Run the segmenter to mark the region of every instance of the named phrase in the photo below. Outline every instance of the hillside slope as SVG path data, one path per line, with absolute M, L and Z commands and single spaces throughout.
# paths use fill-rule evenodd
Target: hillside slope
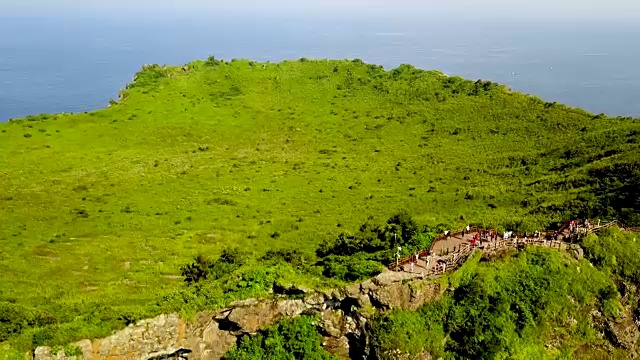
M 125 324 L 127 317 L 122 314 L 159 298 L 182 285 L 179 267 L 198 254 L 217 255 L 227 246 L 234 245 L 262 256 L 268 249 L 293 248 L 310 253 L 320 242 L 356 228 L 369 218 L 379 222 L 404 207 L 422 223 L 458 228 L 468 223 L 534 231 L 574 216 L 618 218 L 631 223 L 640 223 L 640 119 L 598 116 L 510 91 L 505 87 L 486 81 L 470 81 L 405 65 L 390 71 L 358 61 L 289 61 L 276 64 L 245 61 L 222 62 L 212 59 L 177 67 L 146 66 L 122 94 L 120 101 L 103 110 L 82 114 L 41 115 L 0 125 L 0 301 L 45 311 L 61 322 L 72 321 L 79 313 L 108 312 Z

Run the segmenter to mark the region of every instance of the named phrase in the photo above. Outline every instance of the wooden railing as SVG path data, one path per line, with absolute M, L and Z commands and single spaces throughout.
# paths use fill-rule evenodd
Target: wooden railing
M 593 227 L 589 230 L 590 233 L 594 233 L 604 229 L 607 229 L 615 226 L 628 232 L 636 233 L 640 233 L 640 228 L 637 228 L 629 227 L 617 220 L 613 220 L 605 224 Z
M 562 241 L 548 240 L 541 238 L 521 238 L 517 239 L 504 239 L 495 241 L 483 242 L 483 245 L 461 244 L 453 249 L 455 250 L 446 255 L 430 257 L 430 261 L 437 262 L 432 268 L 428 262 L 426 271 L 417 271 L 423 275 L 430 276 L 440 274 L 458 268 L 477 250 L 486 253 L 498 252 L 510 249 L 521 249 L 527 246 L 539 246 L 562 250 L 577 250 L 579 246 Z M 405 265 L 410 262 L 411 258 L 409 260 L 400 264 L 400 270 Z M 395 264 L 390 269 L 397 270 Z M 427 256 L 421 254 L 423 261 Z
M 495 229 L 489 229 L 477 227 L 470 227 L 469 231 L 463 230 L 452 232 L 447 235 L 441 234 L 436 237 L 429 248 L 418 252 L 420 258 L 424 259 L 429 255 L 434 255 L 438 262 L 442 262 L 445 269 L 448 270 L 460 263 L 465 261 L 478 246 L 467 244 L 462 244 L 454 247 L 452 252 L 447 247 L 447 252 L 443 254 L 433 254 L 432 251 L 435 245 L 439 242 L 444 241 L 451 237 L 457 237 L 463 234 L 474 233 L 478 233 L 483 231 L 496 232 L 498 240 L 489 242 L 483 241 L 482 251 L 488 251 L 508 247 L 520 247 L 530 245 L 562 249 L 570 249 L 572 243 L 578 236 L 596 232 L 613 226 L 617 226 L 627 231 L 636 232 L 640 233 L 640 229 L 635 229 L 626 227 L 616 219 L 603 225 L 577 228 L 574 233 L 569 233 L 571 221 L 568 221 L 557 230 L 546 229 L 540 232 L 538 237 L 534 238 L 529 234 L 512 232 L 513 239 L 503 239 L 503 235 Z M 400 268 L 408 264 L 413 261 L 414 254 L 392 263 L 389 267 L 392 270 L 397 270 L 396 263 Z M 576 225 L 579 222 L 573 221 Z
M 424 258 L 430 255 L 439 255 L 437 254 L 432 254 L 432 250 L 438 242 L 447 240 L 448 238 L 460 236 L 464 233 L 478 233 L 483 231 L 496 232 L 498 240 L 488 243 L 492 246 L 497 246 L 503 242 L 508 243 L 513 243 L 516 247 L 519 244 L 540 244 L 544 246 L 546 244 L 555 244 L 562 243 L 562 241 L 554 241 L 555 238 L 560 239 L 560 235 L 563 235 L 570 227 L 570 221 L 567 221 L 564 225 L 557 230 L 544 230 L 539 233 L 539 238 L 529 238 L 529 234 L 512 232 L 512 237 L 522 239 L 515 242 L 513 239 L 503 239 L 503 235 L 495 229 L 482 228 L 474 226 L 469 228 L 469 231 L 463 230 L 452 232 L 447 235 L 441 234 L 436 237 L 429 248 L 418 252 L 420 258 Z M 401 259 L 389 265 L 389 269 L 394 270 L 408 264 L 413 261 L 415 254 Z M 455 246 L 453 252 L 449 253 L 439 257 L 439 259 L 445 259 L 449 256 L 454 256 L 461 257 L 460 253 L 464 247 L 464 245 L 468 245 L 468 250 L 464 250 L 470 254 L 474 247 L 470 244 L 462 244 L 457 250 Z

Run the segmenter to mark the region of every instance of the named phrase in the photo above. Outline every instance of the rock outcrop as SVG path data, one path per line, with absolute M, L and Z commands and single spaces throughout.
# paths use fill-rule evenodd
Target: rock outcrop
M 280 289 L 279 293 L 302 298 L 291 299 L 284 296 L 273 299 L 249 299 L 232 303 L 228 308 L 217 311 L 199 313 L 191 323 L 183 320 L 176 314 L 162 315 L 130 326 L 106 338 L 97 340 L 82 340 L 74 345 L 81 351 L 83 359 L 99 360 L 168 359 L 219 359 L 245 334 L 253 334 L 272 325 L 283 318 L 289 318 L 305 314 L 317 314 L 320 319 L 319 326 L 324 334 L 324 347 L 341 358 L 366 355 L 369 347 L 366 331 L 367 315 L 372 311 L 382 311 L 393 309 L 415 310 L 425 303 L 439 298 L 446 289 L 433 276 L 401 272 L 386 271 L 374 278 L 345 288 L 322 292 L 317 292 L 289 287 Z M 629 347 L 637 341 L 639 335 L 628 322 L 609 324 L 602 329 L 621 346 Z M 485 257 L 493 257 L 519 249 L 520 245 L 527 246 L 513 241 L 501 241 L 483 249 Z M 54 354 L 50 347 L 39 347 L 34 352 L 34 360 L 68 360 L 76 358 L 60 353 Z M 576 259 L 584 257 L 580 246 L 561 243 L 544 242 L 536 245 L 554 247 L 571 252 Z M 463 257 L 455 264 L 459 264 L 467 257 Z M 428 358 L 429 354 L 424 354 L 423 358 Z
M 381 311 L 396 308 L 414 310 L 424 303 L 440 296 L 444 290 L 438 283 L 429 278 L 409 277 L 400 273 L 386 272 L 373 279 L 346 288 L 323 292 L 306 292 L 302 299 L 279 298 L 258 300 L 254 299 L 234 302 L 227 308 L 219 311 L 198 313 L 192 321 L 185 321 L 176 314 L 162 315 L 155 318 L 141 321 L 103 339 L 81 341 L 74 344 L 81 352 L 83 359 L 97 360 L 200 359 L 212 360 L 221 358 L 238 340 L 244 334 L 253 334 L 272 325 L 283 318 L 289 318 L 305 314 L 315 314 L 319 316 L 319 326 L 324 337 L 324 347 L 341 358 L 347 358 L 355 353 L 366 353 L 368 346 L 365 329 L 368 318 L 367 311 L 376 309 Z M 33 354 L 35 360 L 69 360 L 76 357 L 65 356 L 62 352 L 55 355 L 50 347 L 38 347 Z

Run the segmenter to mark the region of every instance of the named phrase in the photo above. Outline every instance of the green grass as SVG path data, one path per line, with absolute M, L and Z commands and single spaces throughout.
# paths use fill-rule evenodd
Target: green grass
M 368 219 L 379 223 L 404 207 L 422 224 L 461 227 L 469 222 L 518 229 L 536 229 L 577 216 L 622 217 L 625 221 L 637 222 L 640 205 L 640 120 L 599 116 L 517 93 L 490 82 L 474 82 L 432 71 L 422 71 L 406 65 L 390 71 L 358 61 L 303 60 L 277 63 L 197 61 L 182 67 L 147 67 L 123 93 L 123 100 L 106 109 L 84 114 L 41 115 L 0 125 L 0 301 L 51 313 L 61 323 L 79 322 L 67 337 L 96 336 L 123 324 L 122 319 L 83 333 L 86 321 L 75 316 L 106 312 L 116 319 L 131 311 L 146 315 L 163 310 L 158 300 L 186 290 L 178 269 L 199 254 L 215 257 L 227 246 L 236 246 L 258 257 L 271 249 L 297 249 L 311 254 L 317 245 L 345 231 L 354 231 Z M 321 286 L 325 280 L 290 273 L 289 279 Z M 39 343 L 55 342 L 45 336 Z

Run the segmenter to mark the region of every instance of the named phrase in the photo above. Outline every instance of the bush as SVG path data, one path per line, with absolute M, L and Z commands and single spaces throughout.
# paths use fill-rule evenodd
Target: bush
M 229 275 L 239 268 L 243 263 L 244 254 L 239 249 L 224 249 L 219 258 L 215 261 L 208 260 L 202 255 L 198 255 L 195 259 L 193 263 L 181 266 L 180 270 L 185 282 L 189 284 L 196 283 L 210 278 L 216 280 Z
M 284 250 L 270 250 L 260 259 L 261 261 L 280 262 L 286 263 L 291 265 L 294 269 L 299 270 L 305 270 L 312 266 L 314 262 L 310 255 L 304 253 L 298 250 L 293 250 L 288 249 Z
M 610 229 L 597 234 L 592 234 L 586 237 L 581 240 L 581 246 L 584 248 L 587 259 L 600 269 L 618 276 L 622 279 L 640 286 L 640 259 L 637 255 L 640 251 L 640 244 L 636 240 L 636 236 L 632 234 L 627 234 L 618 230 Z
M 55 316 L 45 311 L 35 309 L 31 309 L 18 305 L 5 302 L 0 302 L 0 342 L 7 340 L 11 336 L 19 334 L 25 329 L 31 327 L 36 327 L 54 324 L 56 324 L 58 320 Z
M 434 233 L 427 227 L 420 227 L 414 220 L 407 211 L 403 210 L 393 216 L 383 225 L 377 226 L 368 222 L 363 224 L 355 234 L 341 233 L 334 241 L 326 241 L 317 248 L 316 255 L 322 259 L 318 262 L 323 269 L 323 274 L 327 277 L 339 279 L 345 281 L 356 281 L 379 274 L 383 265 L 387 265 L 393 261 L 398 246 L 402 247 L 401 256 L 405 256 L 430 247 L 435 237 Z
M 260 360 L 264 359 L 283 360 L 305 359 L 316 360 L 322 360 L 335 359 L 335 357 L 327 352 L 322 346 L 322 338 L 315 324 L 316 319 L 306 316 L 301 316 L 293 319 L 286 319 L 266 330 L 262 331 L 255 335 L 246 335 L 242 337 L 238 345 L 224 355 L 223 359 L 228 360 Z
M 382 265 L 378 262 L 366 259 L 366 258 L 355 256 L 345 256 L 329 255 L 320 262 L 323 268 L 323 275 L 330 278 L 334 278 L 345 281 L 355 281 L 365 279 L 379 274 L 382 270 Z
M 207 66 L 211 67 L 219 65 L 222 62 L 218 60 L 213 56 L 209 56 L 207 60 L 205 61 L 204 65 Z
M 162 67 L 156 64 L 142 66 L 144 67 L 135 75 L 135 81 L 128 88 L 145 87 L 152 89 L 156 87 L 161 79 L 169 77 L 170 70 L 166 67 Z
M 330 255 L 351 256 L 362 252 L 372 254 L 383 251 L 388 252 L 394 252 L 397 246 L 415 248 L 426 244 L 430 245 L 433 235 L 428 228 L 420 228 L 406 210 L 402 210 L 392 217 L 383 226 L 376 226 L 368 222 L 363 224 L 357 233 L 353 234 L 342 233 L 333 241 L 326 241 L 318 247 L 316 254 L 320 257 L 324 257 Z

